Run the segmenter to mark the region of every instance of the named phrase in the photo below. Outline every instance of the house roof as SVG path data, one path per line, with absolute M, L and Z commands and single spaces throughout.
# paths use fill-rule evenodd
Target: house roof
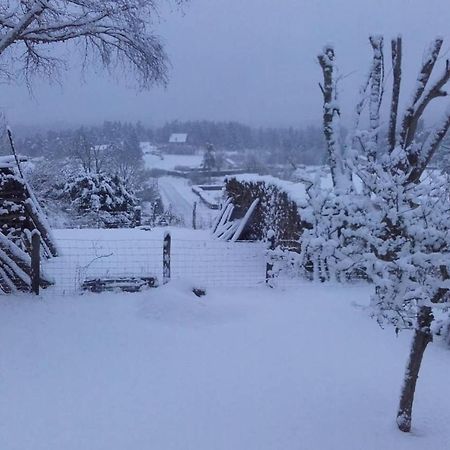
M 172 133 L 169 139 L 169 143 L 185 143 L 187 142 L 188 134 L 186 133 Z

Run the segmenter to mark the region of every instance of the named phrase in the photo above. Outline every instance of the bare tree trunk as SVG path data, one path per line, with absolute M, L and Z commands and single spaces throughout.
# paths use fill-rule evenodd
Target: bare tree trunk
M 432 340 L 432 336 L 430 328 L 432 322 L 434 318 L 430 307 L 421 307 L 417 319 L 417 327 L 415 331 L 405 374 L 397 416 L 397 423 L 400 430 L 408 433 L 411 429 L 412 410 L 416 385 L 424 353 L 427 346 Z

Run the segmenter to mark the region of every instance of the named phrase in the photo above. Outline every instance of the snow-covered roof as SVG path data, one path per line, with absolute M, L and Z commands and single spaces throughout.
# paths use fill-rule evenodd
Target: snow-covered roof
M 187 142 L 188 134 L 186 133 L 172 133 L 169 139 L 169 143 L 185 143 Z
M 94 149 L 97 151 L 104 152 L 102 151 L 107 151 L 110 147 L 110 145 L 106 144 L 101 144 L 100 145 L 96 145 L 95 144 Z

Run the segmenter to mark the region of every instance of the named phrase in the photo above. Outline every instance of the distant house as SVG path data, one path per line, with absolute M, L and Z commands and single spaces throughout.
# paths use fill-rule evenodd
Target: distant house
M 188 134 L 186 133 L 172 133 L 169 139 L 169 144 L 187 144 L 188 142 Z
M 172 133 L 169 138 L 168 144 L 164 147 L 164 151 L 168 153 L 175 154 L 196 154 L 196 148 L 190 142 L 188 133 Z

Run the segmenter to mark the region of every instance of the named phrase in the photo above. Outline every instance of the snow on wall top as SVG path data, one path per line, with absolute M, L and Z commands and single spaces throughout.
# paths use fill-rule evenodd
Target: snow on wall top
M 188 134 L 186 133 L 172 133 L 169 139 L 169 143 L 185 143 L 187 142 Z

